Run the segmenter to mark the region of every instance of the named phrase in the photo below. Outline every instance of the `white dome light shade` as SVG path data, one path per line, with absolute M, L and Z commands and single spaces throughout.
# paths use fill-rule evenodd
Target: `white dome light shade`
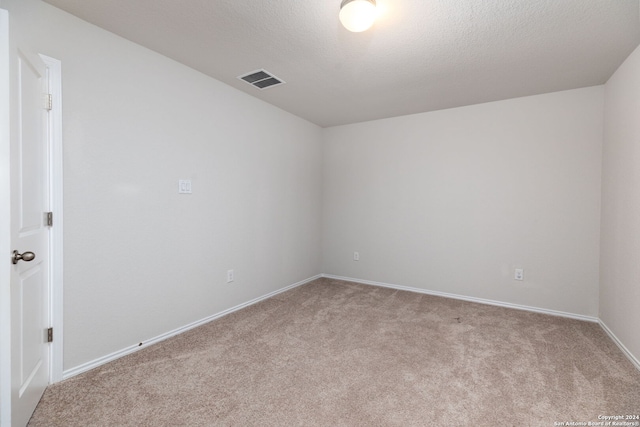
M 344 27 L 348 30 L 354 32 L 361 32 L 370 28 L 374 23 L 376 16 L 376 5 L 375 0 L 344 0 L 341 5 L 341 8 L 339 18 Z

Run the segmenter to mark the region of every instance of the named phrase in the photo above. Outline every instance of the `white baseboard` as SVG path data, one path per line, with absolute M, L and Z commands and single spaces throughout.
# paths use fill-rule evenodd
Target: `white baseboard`
M 368 285 L 384 287 L 394 289 L 450 298 L 479 303 L 545 314 L 585 321 L 598 323 L 610 338 L 621 350 L 624 354 L 639 371 L 640 369 L 640 362 L 624 345 L 600 318 L 565 312 L 509 303 L 485 299 L 459 295 L 404 286 L 372 281 L 332 275 L 323 274 L 322 277 Z
M 636 368 L 640 371 L 640 362 L 624 345 L 617 337 L 607 326 L 600 318 L 599 323 L 601 327 L 612 340 L 620 349 Z
M 305 284 L 322 277 L 322 275 L 317 275 L 306 279 L 259 297 L 199 320 L 184 326 L 162 334 L 144 342 L 142 346 L 138 345 L 133 345 L 67 370 L 63 371 L 63 379 L 67 379 L 100 366 L 107 363 L 172 337 L 234 312 L 272 297 L 276 295 Z
M 516 304 L 480 298 L 466 296 L 442 292 L 385 283 L 359 279 L 332 275 L 323 274 L 322 277 L 333 279 L 389 288 L 437 296 L 461 300 L 483 304 L 515 309 L 545 314 L 569 318 L 591 322 L 599 322 L 599 318 L 595 317 L 553 310 Z
M 63 371 L 63 379 L 67 379 L 79 374 L 90 370 L 112 361 L 197 327 L 226 315 L 267 299 L 286 291 L 305 284 L 322 277 L 332 279 L 388 288 L 425 294 L 490 305 L 539 313 L 598 323 L 636 368 L 640 371 L 640 363 L 607 326 L 600 318 L 547 309 L 467 296 L 392 284 L 326 274 L 320 274 L 277 290 L 189 324 L 160 335 L 144 342 L 142 346 L 133 345 L 67 370 Z

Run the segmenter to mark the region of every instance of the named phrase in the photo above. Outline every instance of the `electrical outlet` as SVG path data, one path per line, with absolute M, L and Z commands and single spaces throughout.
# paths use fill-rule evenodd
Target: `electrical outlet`
M 360 258 L 359 253 L 360 252 L 354 252 L 353 259 L 355 261 L 359 261 Z
M 228 270 L 227 273 L 227 283 L 233 282 L 234 280 L 234 270 Z
M 520 268 L 516 268 L 518 269 L 515 269 L 514 278 L 515 280 L 522 281 L 524 280 L 524 270 Z

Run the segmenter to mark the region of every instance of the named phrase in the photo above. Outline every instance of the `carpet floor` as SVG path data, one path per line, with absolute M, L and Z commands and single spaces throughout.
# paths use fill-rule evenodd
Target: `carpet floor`
M 640 374 L 597 324 L 557 317 L 378 287 L 326 279 L 319 279 L 47 388 L 28 426 L 493 426 L 557 426 L 601 421 L 598 416 L 640 415 Z

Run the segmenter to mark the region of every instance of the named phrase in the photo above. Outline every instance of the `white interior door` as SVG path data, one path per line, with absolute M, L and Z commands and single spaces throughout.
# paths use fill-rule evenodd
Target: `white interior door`
M 40 57 L 18 51 L 16 60 L 18 83 L 16 90 L 17 106 L 17 118 L 12 120 L 11 145 L 11 243 L 15 256 L 12 262 L 10 285 L 11 290 L 11 417 L 13 426 L 25 426 L 49 382 L 49 347 L 47 333 L 50 320 L 49 282 L 50 278 L 50 229 L 47 224 L 46 214 L 49 210 L 49 181 L 48 82 L 45 65 Z M 30 253 L 36 257 L 29 261 Z

